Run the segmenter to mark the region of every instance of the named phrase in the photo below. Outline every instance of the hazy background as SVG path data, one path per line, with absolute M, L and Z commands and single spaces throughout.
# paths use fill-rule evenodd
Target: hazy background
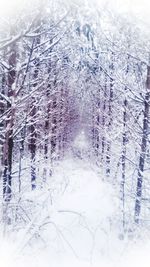
M 133 14 L 143 21 L 147 24 L 147 22 L 150 26 L 150 2 L 147 0 L 85 0 L 87 1 L 81 0 L 61 0 L 61 2 L 73 3 L 76 5 L 84 4 L 87 2 L 91 4 L 99 6 L 101 6 L 105 5 L 110 6 L 114 9 L 115 9 L 119 12 L 126 12 L 131 14 L 132 15 Z M 40 0 L 42 1 L 36 0 L 0 0 L 0 13 L 2 13 L 6 15 L 10 14 L 12 15 L 24 6 L 28 5 L 31 7 L 37 3 L 44 4 L 45 0 Z

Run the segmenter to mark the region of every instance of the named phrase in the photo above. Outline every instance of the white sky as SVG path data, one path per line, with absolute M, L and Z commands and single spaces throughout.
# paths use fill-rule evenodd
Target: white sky
M 103 2 L 111 2 L 117 8 L 121 10 L 131 10 L 134 12 L 141 12 L 144 14 L 145 12 L 150 14 L 150 2 L 147 0 L 93 0 L 96 2 L 100 4 Z M 27 2 L 32 3 L 36 0 L 0 0 L 0 10 L 9 10 L 14 7 L 15 9 L 18 5 L 22 5 L 22 3 Z M 78 2 L 82 2 L 82 0 L 78 0 Z M 42 2 L 42 1 L 43 0 L 39 1 Z M 92 1 L 90 0 L 89 0 L 90 2 Z M 71 0 L 67 0 L 69 1 Z
M 105 2 L 107 2 L 113 6 L 113 7 L 119 11 L 124 12 L 124 11 L 133 13 L 141 17 L 142 17 L 143 20 L 150 23 L 150 2 L 147 0 L 87 0 L 91 3 L 92 1 L 98 3 L 96 4 L 100 5 Z M 13 13 L 25 3 L 27 4 L 31 4 L 32 7 L 32 5 L 36 0 L 0 0 L 0 13 Z M 81 2 L 82 4 L 82 0 L 74 0 L 72 1 L 75 2 L 77 1 L 78 3 Z M 71 1 L 73 0 L 71 0 L 64 0 L 68 2 Z M 41 0 L 40 2 L 43 3 L 41 2 L 45 0 Z M 52 0 L 54 1 L 56 0 Z
M 140 17 L 144 21 L 150 23 L 150 4 L 149 0 L 111 0 L 113 6 L 117 9 L 121 11 L 131 12 L 132 13 Z

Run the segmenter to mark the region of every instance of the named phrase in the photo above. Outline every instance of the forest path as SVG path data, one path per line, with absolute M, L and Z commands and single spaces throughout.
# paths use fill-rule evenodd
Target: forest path
M 89 151 L 88 142 L 83 130 L 76 138 L 74 142 L 67 152 L 64 160 L 55 166 L 53 175 L 54 187 L 58 189 L 53 191 L 52 200 L 53 198 L 53 212 L 52 219 L 57 229 L 57 232 L 55 237 L 58 243 L 54 249 L 50 248 L 51 241 L 49 240 L 49 254 L 54 267 L 60 266 L 98 266 L 98 262 L 109 261 L 116 257 L 116 253 L 118 253 L 118 240 L 112 228 L 111 222 L 116 211 L 118 203 L 112 186 L 108 183 L 104 183 L 97 173 L 94 166 L 89 159 Z M 102 265 L 106 267 L 106 262 Z M 113 251 L 112 248 L 112 239 L 113 241 Z M 58 238 L 58 231 L 60 236 Z
M 15 233 L 15 240 L 17 240 L 17 247 L 14 253 L 14 244 L 10 248 L 7 243 L 6 251 L 8 251 L 10 258 L 9 264 L 6 264 L 8 260 L 6 256 L 6 263 L 1 267 L 16 267 L 20 266 L 25 267 L 86 267 L 117 267 L 116 262 L 121 256 L 125 244 L 118 239 L 117 232 L 113 224 L 118 206 L 118 201 L 115 196 L 115 193 L 111 185 L 102 181 L 88 157 L 88 143 L 83 132 L 75 139 L 72 146 L 68 150 L 64 159 L 55 165 L 53 175 L 50 179 L 48 187 L 45 192 L 32 192 L 28 197 L 28 202 L 33 200 L 38 209 L 36 221 L 34 228 L 27 232 L 26 228 L 22 233 Z M 18 244 L 22 244 L 23 251 Z M 33 233 L 37 233 L 34 237 Z

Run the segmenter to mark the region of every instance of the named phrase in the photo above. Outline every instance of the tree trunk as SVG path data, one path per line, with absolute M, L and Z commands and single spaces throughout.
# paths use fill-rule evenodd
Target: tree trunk
M 111 77 L 110 80 L 110 84 L 109 99 L 108 114 L 109 118 L 108 116 L 109 121 L 108 126 L 108 130 L 109 134 L 111 132 L 111 128 L 113 121 L 113 116 L 112 112 L 113 112 L 112 108 L 113 102 L 113 93 L 114 95 L 113 91 L 114 79 Z M 106 175 L 109 176 L 110 176 L 111 168 L 110 164 L 111 162 L 111 141 L 109 140 L 107 140 L 106 153 Z M 114 53 L 112 53 L 111 58 L 112 63 L 109 66 L 109 70 L 111 75 L 112 76 L 114 72 Z
M 10 115 L 9 113 L 6 123 L 6 131 L 4 149 L 4 163 L 3 182 L 3 197 L 5 201 L 10 201 L 11 199 L 11 195 L 12 191 L 11 187 L 12 183 L 12 166 L 13 146 L 13 129 L 14 117 L 14 113 L 13 100 L 15 96 L 15 93 L 13 87 L 14 81 L 15 83 L 16 73 L 15 69 L 16 63 L 16 48 L 14 44 L 13 46 L 10 53 L 9 59 L 9 63 L 10 69 L 8 73 L 8 97 L 10 100 L 10 102 L 7 102 L 7 109 L 11 110 L 10 111 Z
M 36 169 L 35 165 L 36 147 L 36 137 L 37 139 L 36 125 L 35 120 L 36 122 L 36 111 L 37 113 L 36 101 L 35 97 L 33 97 L 31 105 L 31 114 L 30 112 L 31 118 L 30 135 L 29 147 L 31 154 L 31 188 L 33 191 L 36 187 Z M 35 61 L 34 68 L 34 72 L 33 76 L 34 82 L 33 86 L 34 88 L 36 87 L 38 83 L 37 80 L 39 72 L 39 60 L 38 57 Z M 37 37 L 34 43 L 36 45 L 40 44 L 40 37 Z
M 3 160 L 4 146 L 5 139 L 4 138 L 4 129 L 5 125 L 4 121 L 1 121 L 0 124 L 0 166 L 4 165 L 3 164 Z M 1 88 L 1 92 L 4 96 L 6 94 L 5 90 L 6 86 L 6 77 L 5 70 L 3 70 L 2 81 L 1 80 L 2 85 Z M 0 115 L 4 115 L 3 114 L 6 108 L 6 104 L 4 104 L 4 101 L 2 97 L 0 97 Z M 2 168 L 0 168 L 0 179 L 2 175 Z
M 123 127 L 122 144 L 123 147 L 122 148 L 121 165 L 122 167 L 121 182 L 121 198 L 122 206 L 121 210 L 122 214 L 122 224 L 124 229 L 125 221 L 125 209 L 124 211 L 125 207 L 125 188 L 126 172 L 126 150 L 127 134 L 126 128 L 127 118 L 127 101 L 126 97 L 125 97 L 123 105 L 124 105 L 123 118 Z
M 102 140 L 102 146 L 101 157 L 102 162 L 104 158 L 105 150 L 106 140 L 104 132 L 105 131 L 106 117 L 106 103 L 107 99 L 106 101 L 107 95 L 107 77 L 105 73 L 105 79 L 104 94 L 104 99 L 103 108 L 102 113 L 103 111 L 102 120 L 102 133 L 103 131 Z
M 125 222 L 125 190 L 126 172 L 126 153 L 127 135 L 127 113 L 128 101 L 126 95 L 127 87 L 125 86 L 124 92 L 125 90 L 125 95 L 123 103 L 123 109 L 124 107 L 123 116 L 123 126 L 122 143 L 122 147 L 121 164 L 122 171 L 121 176 L 121 189 L 120 187 L 121 195 L 121 205 L 122 221 L 122 225 L 124 230 Z M 129 72 L 129 56 L 127 59 L 126 76 L 126 78 Z
M 139 223 L 139 219 L 141 210 L 141 202 L 142 192 L 143 174 L 144 170 L 146 153 L 147 149 L 148 133 L 149 124 L 148 120 L 149 116 L 149 110 L 150 92 L 150 66 L 147 66 L 147 76 L 146 87 L 147 91 L 145 97 L 144 106 L 144 110 L 143 127 L 142 136 L 141 147 L 141 151 L 139 161 L 138 174 L 136 191 L 135 210 L 134 219 L 137 224 Z

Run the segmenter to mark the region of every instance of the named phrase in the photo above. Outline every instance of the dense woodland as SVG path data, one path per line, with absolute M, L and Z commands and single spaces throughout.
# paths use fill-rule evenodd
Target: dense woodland
M 61 161 L 71 146 L 74 139 L 81 130 L 85 131 L 89 144 L 88 157 L 98 171 L 100 178 L 114 186 L 120 204 L 115 220 L 119 223 L 120 231 L 124 233 L 134 230 L 138 226 L 150 227 L 150 136 L 149 122 L 150 118 L 150 62 L 149 37 L 143 29 L 144 26 L 135 20 L 111 11 L 107 8 L 96 9 L 84 4 L 79 6 L 72 3 L 71 7 L 64 3 L 44 1 L 40 6 L 35 4 L 33 8 L 25 7 L 15 16 L 11 17 L 7 20 L 0 16 L 0 83 L 0 170 L 1 224 L 10 229 L 14 229 L 19 225 L 26 225 L 30 216 L 34 211 L 34 201 L 31 203 L 25 202 L 24 193 L 32 191 L 50 189 L 55 163 Z M 96 204 L 100 206 L 104 204 L 100 203 Z

